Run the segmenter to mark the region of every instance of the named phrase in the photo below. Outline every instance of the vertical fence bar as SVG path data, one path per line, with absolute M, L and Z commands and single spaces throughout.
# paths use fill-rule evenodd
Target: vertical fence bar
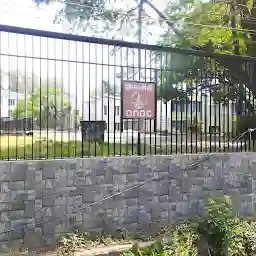
M 195 136 L 196 145 L 195 152 L 197 155 L 199 146 L 198 139 L 198 134 L 201 134 L 202 129 L 201 124 L 202 120 L 200 119 L 199 118 L 198 111 L 200 114 L 200 103 L 198 95 L 198 74 L 199 76 L 197 69 L 196 72 L 196 77 L 195 81 L 196 87 L 195 85 L 195 90 L 193 88 L 192 95 L 195 91 L 196 96 L 195 99 L 196 102 L 195 113 L 196 111 L 195 116 L 196 123 Z M 200 142 L 202 141 L 202 137 L 200 137 Z M 202 85 L 200 82 L 200 87 L 202 87 Z M 193 144 L 192 147 L 193 149 Z
M 104 156 L 104 152 L 105 138 L 104 133 L 105 135 L 105 127 L 104 110 L 104 100 L 105 94 L 104 85 L 105 87 L 104 81 L 101 81 L 101 96 L 100 94 L 101 107 L 100 112 L 101 110 L 101 119 L 104 123 L 104 128 L 103 133 L 104 139 L 102 143 L 101 144 L 101 156 Z M 104 68 L 104 64 L 103 60 L 104 52 L 104 45 L 101 45 L 101 64 L 100 62 L 101 68 L 102 78 L 103 80 Z
M 182 126 L 186 126 L 183 129 L 185 129 L 185 131 L 186 135 L 184 136 L 186 139 L 186 153 L 192 153 L 193 148 L 192 137 L 192 129 L 188 130 L 188 122 L 190 121 L 190 124 L 193 125 L 193 114 L 192 110 L 193 100 L 193 95 L 191 96 L 188 94 L 187 94 L 184 106 L 185 110 L 185 123 L 182 118 Z M 190 132 L 190 150 L 188 150 L 188 135 Z M 185 86 L 186 90 L 186 92 L 187 92 L 190 81 L 189 80 Z M 183 137 L 183 133 L 184 131 L 182 130 L 181 137 L 181 147 L 182 145 Z M 188 112 L 190 109 L 190 119 L 189 121 L 188 118 Z M 182 87 L 184 86 L 182 83 Z M 184 90 L 184 88 L 181 89 Z
M 49 92 L 49 62 L 50 64 L 49 57 L 49 40 L 47 37 L 47 48 L 46 55 L 47 61 L 46 66 L 47 64 L 47 70 L 46 87 L 47 85 L 46 92 L 47 96 L 46 103 L 47 101 L 47 106 L 49 106 L 49 96 L 48 98 Z M 49 156 L 49 116 L 48 114 L 46 118 L 47 140 L 47 159 Z M 69 153 L 69 148 L 68 151 Z
M 57 44 L 55 39 L 54 42 L 54 50 L 55 54 L 54 67 L 54 104 L 55 102 L 54 113 L 55 117 L 54 118 L 54 160 L 57 156 L 56 152 L 57 150 L 57 107 L 56 109 L 57 103 L 57 76 L 56 78 L 57 72 Z M 41 131 L 41 126 L 40 129 Z
M 122 50 L 121 52 L 121 68 L 120 77 L 121 75 L 120 84 L 120 102 L 121 106 L 120 121 L 120 127 L 121 125 L 120 134 L 120 157 L 122 154 L 122 146 L 123 148 L 122 141 L 122 134 L 124 130 L 123 113 L 124 109 L 123 108 L 123 79 L 124 76 L 123 71 L 122 54 Z M 133 143 L 132 145 L 132 153 L 133 151 Z
M 214 151 L 218 150 L 217 149 L 217 145 L 216 147 L 217 141 L 217 134 L 219 134 L 220 124 L 220 120 L 219 107 L 220 109 L 219 102 L 217 105 L 215 101 L 214 102 L 214 133 L 215 131 L 214 138 Z M 211 63 L 211 66 L 213 66 L 212 70 L 214 78 L 213 79 L 215 89 L 216 87 L 216 71 L 217 73 L 216 67 L 212 59 L 210 59 Z M 211 93 L 212 91 L 211 89 L 212 85 L 212 81 L 210 81 L 210 85 L 209 85 Z M 217 112 L 219 115 L 219 120 L 217 118 Z M 218 122 L 216 121 L 218 120 Z M 212 76 L 211 77 L 212 79 Z
M 91 45 L 89 42 L 88 47 L 88 74 L 89 72 L 88 79 L 88 88 L 89 92 L 88 103 L 88 109 L 89 113 L 88 117 L 88 128 L 91 129 L 91 78 L 90 80 L 91 76 Z M 90 158 L 91 154 L 91 133 L 89 132 L 88 136 L 87 134 L 87 139 L 86 143 L 88 144 L 88 153 L 87 153 Z M 101 106 L 102 108 L 103 106 L 103 102 Z M 86 130 L 85 127 L 84 129 Z M 86 132 L 85 130 L 84 133 Z M 94 104 L 96 104 L 95 102 Z
M 162 117 L 162 106 L 164 101 L 165 103 L 166 99 L 163 99 L 163 94 L 164 90 L 163 85 L 164 87 L 163 78 L 163 73 L 165 72 L 166 68 L 163 68 L 163 52 L 160 52 L 160 79 L 159 77 L 160 83 L 160 91 L 161 99 L 158 101 L 160 101 L 159 118 L 160 125 L 159 126 L 160 130 L 159 131 L 159 143 L 160 151 L 162 148 L 162 138 L 163 134 Z M 158 144 L 158 142 L 156 143 Z M 156 146 L 158 147 L 158 145 Z
M 140 157 L 141 154 L 141 127 L 142 129 L 141 124 L 141 120 L 142 119 L 138 118 L 138 131 L 137 146 L 137 152 Z M 142 49 L 138 48 L 138 80 L 141 81 L 141 50 Z
M 42 82 L 41 65 L 42 65 L 41 60 L 42 53 L 41 52 L 41 36 L 39 39 L 39 49 L 40 47 L 39 54 L 40 58 L 39 63 L 39 85 L 40 89 L 39 87 L 40 95 L 39 103 L 40 109 L 39 118 L 40 134 L 40 141 L 39 152 L 42 152 L 43 150 L 42 145 L 43 147 L 43 143 L 41 143 L 42 139 L 42 129 L 41 131 L 42 127 Z M 55 113 L 56 111 L 56 101 L 55 103 Z
M 107 101 L 108 106 L 107 111 L 108 109 L 108 124 L 107 128 L 108 138 L 108 157 L 110 153 L 109 135 L 110 135 L 110 62 L 109 58 L 110 54 L 109 45 L 107 47 L 108 51 L 107 49 L 108 54 L 107 63 L 108 83 L 107 82 L 108 88 L 107 94 L 108 96 L 108 103 Z M 115 145 L 115 141 L 114 139 L 114 143 Z
M 16 38 L 15 43 L 16 41 L 16 90 L 11 90 L 16 92 L 16 97 L 12 97 L 15 98 L 14 103 L 13 105 L 11 100 L 11 106 L 10 117 L 11 121 L 13 124 L 15 126 L 15 123 L 13 116 L 13 106 L 17 105 L 16 106 L 18 112 L 19 110 L 19 103 L 18 105 L 19 97 L 18 95 L 19 91 L 19 56 L 18 58 L 19 53 L 18 40 L 18 36 L 19 35 L 15 34 Z M 22 136 L 21 134 L 22 126 L 24 125 L 24 121 L 23 121 L 23 125 L 21 121 L 21 123 L 17 133 L 17 128 L 16 126 L 15 128 L 16 132 L 16 159 L 20 158 L 20 151 L 19 153 L 20 146 L 20 142 L 17 140 Z M 26 147 L 25 143 L 24 145 L 24 149 Z M 24 116 L 23 119 L 24 120 Z M 24 134 L 23 132 L 22 134 Z
M 34 124 L 35 126 L 34 119 L 34 96 L 33 98 L 34 92 L 34 81 L 35 77 L 34 79 L 35 74 L 34 69 L 34 36 L 32 36 L 31 39 L 32 45 L 32 49 L 31 47 L 32 51 L 32 90 L 31 95 L 32 93 L 31 100 L 31 105 L 32 105 L 31 107 L 32 111 L 31 115 L 32 119 L 32 141 L 34 141 Z M 34 157 L 34 144 L 32 144 L 32 160 Z M 27 101 L 27 107 L 26 107 L 28 110 L 28 103 Z
M 26 89 L 27 81 L 27 72 L 26 61 L 27 63 L 26 54 L 26 39 L 25 41 L 26 36 L 24 35 L 23 34 L 24 54 L 24 86 L 24 105 L 23 103 L 25 117 L 26 121 L 25 132 L 27 129 L 28 122 L 27 109 L 27 103 L 26 105 L 27 99 L 27 87 Z M 24 159 L 27 159 L 26 152 L 27 147 L 25 146 L 24 145 L 24 149 L 23 155 Z M 26 136 L 24 136 L 23 138 L 23 142 L 26 146 Z M 17 116 L 13 117 L 16 118 L 17 118 Z M 1 67 L 0 69 L 1 71 Z M 1 140 L 0 142 L 1 144 Z
M 9 107 L 10 93 L 11 77 L 11 71 L 10 73 L 11 67 L 11 61 L 10 44 L 10 33 L 8 33 L 8 59 L 9 57 L 8 64 L 8 85 L 7 92 L 8 98 L 7 102 L 8 106 L 7 109 L 8 107 L 8 114 L 9 112 Z M 10 131 L 11 131 L 10 127 L 10 123 L 8 119 L 7 117 L 7 119 L 9 124 L 8 125 L 8 144 L 7 142 L 8 146 L 8 160 L 10 160 Z M 5 88 L 4 89 L 5 91 Z M 16 146 L 17 148 L 17 145 Z
M 143 150 L 143 155 L 146 155 L 147 151 L 147 143 L 146 138 L 147 140 L 146 136 L 147 130 L 147 125 L 148 119 L 144 119 L 143 121 L 144 123 L 143 127 L 144 131 L 144 141 L 143 146 L 144 152 Z M 145 68 L 144 74 L 145 76 L 144 81 L 147 82 L 147 50 L 144 50 L 144 70 Z M 150 146 L 151 148 L 151 143 Z M 150 121 L 151 123 L 151 120 Z
M 228 141 L 227 144 L 227 150 L 224 146 L 224 151 L 228 150 L 229 152 L 230 148 L 230 134 L 232 137 L 232 131 L 231 129 L 230 131 L 230 126 L 232 130 L 233 116 L 232 109 L 233 100 L 228 100 L 228 102 L 227 107 L 223 106 L 224 111 L 223 112 L 224 118 L 223 118 L 224 136 L 222 142 L 223 140 L 224 145 L 226 145 L 226 140 Z M 228 95 L 229 93 L 229 87 L 227 88 L 226 82 L 224 85 L 224 91 L 228 91 Z M 224 75 L 225 77 L 226 71 L 223 67 L 223 73 L 220 75 Z M 230 107 L 231 109 L 231 116 L 230 113 Z M 231 121 L 231 127 L 230 124 L 230 119 Z
M 65 127 L 64 127 L 66 120 L 65 121 L 66 117 L 64 110 L 67 106 L 65 108 L 64 104 L 64 96 L 66 96 L 66 93 L 64 92 L 64 88 L 63 69 L 63 57 L 64 53 L 63 48 L 63 41 L 62 39 L 60 43 L 61 51 L 61 55 L 60 57 L 61 61 L 59 61 L 61 68 L 60 72 L 61 76 L 60 82 L 61 84 L 61 100 L 60 98 L 61 111 L 60 115 L 61 121 L 60 128 L 61 126 L 61 135 L 60 150 L 61 158 L 65 157 L 64 156 L 63 147 L 64 144 L 63 131 Z M 68 110 L 69 114 L 68 119 L 72 118 L 73 120 L 72 115 L 73 113 L 69 113 L 71 112 L 69 111 L 73 111 L 72 108 L 70 100 L 68 96 Z M 68 158 L 70 157 L 68 154 Z M 71 114 L 71 118 L 70 115 L 70 114 Z M 69 147 L 69 144 L 68 145 Z M 65 156 L 66 158 L 66 155 Z
M 98 82 L 97 75 L 97 67 L 98 62 L 97 49 L 97 44 L 95 44 L 93 45 L 95 58 L 93 66 L 95 70 L 95 77 L 94 81 L 95 83 L 93 91 L 94 89 L 94 119 L 90 125 L 90 134 L 92 133 L 92 129 L 94 134 L 92 136 L 94 148 L 94 156 L 97 156 L 97 139 L 96 141 L 97 126 L 96 124 L 98 120 L 97 121 L 98 113 L 98 93 L 97 80 Z M 107 110 L 108 120 L 109 120 L 109 105 L 108 103 Z M 105 103 L 104 100 L 101 104 L 101 106 L 105 108 Z M 107 131 L 109 128 L 109 121 L 108 121 L 107 126 Z M 109 154 L 109 141 L 108 143 L 108 156 Z M 94 126 L 93 124 L 94 121 Z
M 166 147 L 165 153 L 167 156 L 168 152 L 168 142 L 167 138 L 169 133 L 168 130 L 168 105 L 169 101 L 166 100 L 164 103 L 165 105 L 165 149 Z M 166 88 L 168 88 L 168 82 L 169 72 L 172 72 L 169 70 L 168 63 L 168 57 L 166 51 L 165 53 L 165 69 L 166 71 L 164 75 L 165 75 L 165 79 L 164 86 Z
M 83 128 L 81 122 L 82 121 L 84 121 L 85 116 L 85 112 L 84 112 L 86 106 L 85 105 L 85 78 L 84 74 L 85 70 L 85 55 L 84 50 L 85 52 L 84 45 L 85 43 L 82 42 L 82 62 L 81 66 L 82 76 L 82 100 L 81 104 L 82 110 L 82 117 L 80 117 L 80 132 L 81 140 L 82 146 L 81 144 L 82 150 L 82 159 L 85 155 L 84 148 L 85 141 L 84 140 L 83 132 Z
M 129 134 L 128 135 L 129 127 L 129 122 L 133 123 L 132 124 L 132 154 L 134 154 L 133 147 L 134 149 L 134 130 L 133 132 L 134 126 L 134 119 L 125 119 L 125 127 L 126 135 L 125 150 L 125 154 L 128 155 L 128 150 Z M 130 48 L 126 47 L 126 55 L 123 57 L 126 58 L 126 80 L 128 80 L 130 79 L 129 74 L 129 49 Z M 132 77 L 131 75 L 132 80 L 134 80 L 134 76 L 135 72 L 134 71 L 135 67 L 134 62 L 134 56 L 133 54 L 132 63 Z M 136 148 L 136 150 L 135 153 L 137 150 Z M 124 80 L 124 77 L 123 78 Z M 138 152 L 137 153 L 138 155 Z
M 77 111 L 77 107 L 78 105 L 77 101 L 78 93 L 78 46 L 78 42 L 75 42 L 75 75 L 75 111 Z M 75 133 L 72 139 L 73 141 L 74 139 L 75 136 L 75 156 L 77 156 L 77 128 L 78 130 L 77 121 L 77 115 L 76 115 L 71 119 L 72 121 L 72 125 Z M 71 102 L 71 97 L 73 97 L 73 95 L 69 95 L 69 102 Z M 74 109 L 70 110 L 73 111 L 73 110 Z M 75 119 L 74 121 L 72 120 Z
M 114 59 L 112 68 L 114 68 L 114 74 L 113 91 L 114 111 L 114 145 L 113 149 L 114 153 L 114 156 L 116 156 L 116 151 L 117 153 L 116 146 L 116 133 L 119 129 L 118 124 L 118 122 L 120 126 L 120 124 L 118 121 L 116 124 L 116 117 L 120 115 L 120 106 L 117 104 L 116 99 L 117 92 L 116 91 L 116 75 L 117 77 L 116 68 L 116 53 L 114 53 Z M 121 49 L 122 51 L 122 48 Z
M 199 77 L 201 86 L 200 87 L 200 107 L 199 105 L 200 109 L 199 108 L 200 112 L 200 119 L 201 123 L 200 130 L 200 151 L 202 154 L 203 150 L 203 141 L 205 126 L 205 119 L 203 122 L 203 113 L 205 110 L 204 111 L 203 100 L 203 87 L 202 74 L 202 70 L 200 70 L 202 69 L 198 70 L 196 75 L 200 76 Z
M 154 154 L 156 154 L 157 137 L 157 130 L 158 126 L 157 121 L 157 115 L 155 115 L 154 123 L 154 127 L 155 141 Z M 156 93 L 157 95 L 158 79 L 158 70 L 156 69 L 156 65 L 154 68 L 154 78 L 156 85 Z M 157 104 L 158 102 L 157 100 L 157 96 L 156 99 L 156 106 L 155 104 L 156 111 L 157 113 L 157 106 L 158 108 Z M 160 89 L 161 91 L 161 88 Z

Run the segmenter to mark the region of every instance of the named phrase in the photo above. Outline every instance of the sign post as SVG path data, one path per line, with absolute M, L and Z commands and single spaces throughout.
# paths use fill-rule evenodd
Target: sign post
M 124 119 L 136 119 L 140 122 L 142 120 L 147 120 L 147 119 L 151 120 L 156 118 L 156 87 L 155 83 L 151 82 L 131 81 L 123 80 L 122 87 L 122 117 Z M 140 139 L 140 130 L 138 132 L 138 154 L 140 155 L 141 144 Z M 138 128 L 140 129 L 140 124 Z

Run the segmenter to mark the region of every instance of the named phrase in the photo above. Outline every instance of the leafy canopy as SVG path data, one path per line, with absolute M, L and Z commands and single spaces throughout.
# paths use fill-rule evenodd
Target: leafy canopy
M 36 87 L 35 91 L 27 96 L 23 99 L 19 100 L 12 114 L 14 118 L 33 118 L 36 125 L 42 128 L 54 128 L 63 126 L 65 122 L 66 117 L 72 117 L 74 114 L 74 110 L 72 110 L 71 103 L 67 97 L 61 93 L 61 89 L 57 87 Z

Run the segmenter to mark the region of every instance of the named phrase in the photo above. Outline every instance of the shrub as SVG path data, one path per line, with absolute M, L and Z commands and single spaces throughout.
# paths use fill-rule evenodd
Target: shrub
M 193 119 L 188 122 L 188 128 L 191 132 L 198 133 L 202 132 L 202 129 L 203 123 L 200 119 L 199 121 L 196 116 L 194 117 L 193 118 Z
M 237 134 L 244 133 L 242 132 L 248 131 L 248 129 L 252 128 L 256 128 L 256 116 L 252 115 L 246 115 L 237 118 L 236 126 L 236 130 Z M 250 134 L 246 134 L 243 138 L 243 139 L 250 140 L 248 139 L 256 140 L 256 131 L 255 131 Z

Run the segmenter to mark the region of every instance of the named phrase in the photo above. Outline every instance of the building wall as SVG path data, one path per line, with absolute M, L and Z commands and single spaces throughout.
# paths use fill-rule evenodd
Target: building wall
M 226 106 L 222 104 L 217 104 L 215 105 L 209 97 L 198 95 L 193 95 L 190 100 L 191 105 L 189 105 L 187 111 L 184 106 L 179 105 L 172 107 L 171 101 L 164 105 L 163 101 L 157 101 L 157 130 L 180 131 L 180 123 L 186 123 L 195 117 L 203 123 L 202 128 L 202 132 L 208 133 L 213 125 L 217 127 L 221 133 L 231 131 L 232 126 L 232 122 L 234 118 L 234 112 L 232 115 L 232 107 L 231 103 Z M 102 97 L 92 97 L 89 103 L 87 100 L 84 104 L 85 107 L 83 116 L 84 120 L 89 120 L 89 112 L 90 114 L 90 120 L 104 120 L 108 125 L 110 133 L 114 131 L 114 123 L 120 123 L 121 107 L 121 101 L 119 96 L 110 96 L 109 99 L 106 95 Z M 145 131 L 154 131 L 154 121 L 146 120 L 148 121 L 141 121 L 141 129 Z M 114 115 L 114 106 L 119 108 L 119 115 Z M 109 105 L 109 112 L 104 112 L 104 108 L 108 108 Z M 130 119 L 129 129 L 132 129 L 132 124 Z M 198 105 L 196 106 L 196 101 Z
M 85 102 L 85 104 L 84 113 L 82 114 L 83 120 L 97 121 L 104 120 L 106 123 L 106 130 L 108 130 L 111 132 L 115 131 L 114 130 L 114 126 L 116 123 L 116 131 L 119 126 L 120 129 L 121 115 L 121 104 L 120 98 L 114 97 L 109 96 L 111 97 L 104 96 L 106 97 L 92 97 L 90 101 Z
M 1 99 L 0 104 L 1 108 L 0 115 L 1 113 L 1 118 L 11 118 L 12 116 L 12 111 L 16 106 L 16 105 L 19 100 L 24 98 L 24 95 L 16 92 L 14 91 L 10 91 L 9 88 L 9 84 L 10 82 L 8 76 L 4 74 L 1 74 L 0 80 L 1 84 L 0 85 Z
M 1 90 L 1 118 L 11 118 L 12 116 L 12 112 L 15 107 L 16 107 L 17 103 L 20 99 L 24 98 L 24 96 L 25 95 L 21 94 L 7 90 Z
M 147 231 L 154 230 L 165 224 L 172 223 L 178 220 L 187 219 L 202 212 L 205 200 L 213 192 L 220 194 L 229 194 L 233 196 L 235 209 L 243 215 L 255 213 L 256 172 L 256 153 L 231 153 L 229 154 L 215 154 L 207 158 L 205 154 L 189 155 L 131 157 L 117 157 L 31 161 L 0 161 L 0 186 L 1 190 L 0 215 L 0 251 L 6 250 L 13 245 L 24 241 L 27 247 L 32 247 L 55 243 L 57 238 L 67 232 L 77 228 L 90 232 L 116 231 L 120 228 L 132 232 L 139 230 Z M 142 186 L 130 190 L 97 204 L 96 202 L 148 179 L 152 179 Z M 206 161 L 190 170 L 183 169 L 202 159 Z M 24 228 L 27 224 L 31 227 Z

